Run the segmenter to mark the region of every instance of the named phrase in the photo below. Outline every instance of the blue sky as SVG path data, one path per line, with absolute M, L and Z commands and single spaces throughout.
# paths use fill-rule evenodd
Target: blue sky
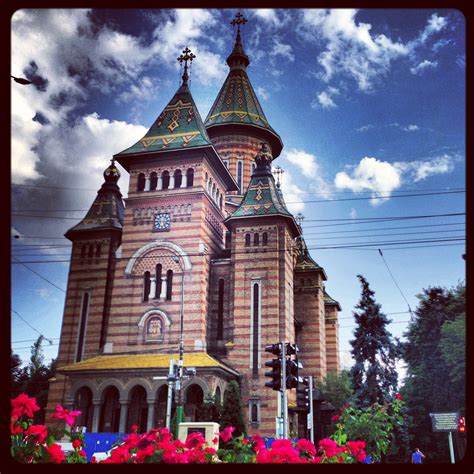
M 416 295 L 429 286 L 453 286 L 465 278 L 464 246 L 465 218 L 465 21 L 462 13 L 452 9 L 288 10 L 243 10 L 248 22 L 243 29 L 243 44 L 251 62 L 247 72 L 271 126 L 280 134 L 285 148 L 274 164 L 283 167 L 282 187 L 290 211 L 304 214 L 303 231 L 313 258 L 326 269 L 328 294 L 340 302 L 340 350 L 344 367 L 351 364 L 348 352 L 354 326 L 352 311 L 360 296 L 359 273 L 367 278 L 383 311 L 394 321 L 389 327 L 396 337 L 402 336 L 409 318 L 407 301 L 413 311 L 417 305 Z M 225 60 L 233 46 L 234 34 L 230 23 L 236 10 L 107 10 L 45 9 L 17 11 L 12 18 L 12 75 L 30 78 L 34 84 L 26 87 L 12 81 L 12 233 L 12 262 L 12 279 L 12 340 L 14 349 L 26 362 L 36 333 L 23 319 L 54 343 L 45 345 L 46 360 L 56 356 L 64 303 L 67 282 L 69 243 L 62 234 L 82 218 L 94 199 L 111 156 L 134 143 L 143 136 L 179 86 L 180 74 L 177 58 L 186 45 L 196 54 L 191 71 L 191 91 L 204 120 L 227 74 Z M 119 184 L 126 197 L 129 178 L 124 170 Z M 425 218 L 389 220 L 383 218 L 429 216 Z M 387 268 L 386 263 L 401 290 L 402 296 Z

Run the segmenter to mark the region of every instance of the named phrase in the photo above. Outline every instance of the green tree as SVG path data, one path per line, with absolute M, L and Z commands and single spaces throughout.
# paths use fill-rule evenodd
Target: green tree
M 343 370 L 339 373 L 333 372 L 329 372 L 318 384 L 325 400 L 333 405 L 339 411 L 345 404 L 350 402 L 353 396 L 353 392 L 351 380 L 349 372 L 347 370 Z
M 246 428 L 243 417 L 241 393 L 239 384 L 235 381 L 230 381 L 224 393 L 224 399 L 220 427 L 221 431 L 230 425 L 236 428 L 233 434 L 234 438 L 241 435 L 246 435 Z
M 445 433 L 433 433 L 429 413 L 460 410 L 463 414 L 465 407 L 465 384 L 464 379 L 466 367 L 465 358 L 465 285 L 460 283 L 457 287 L 450 289 L 435 287 L 424 289 L 422 294 L 418 295 L 419 303 L 413 320 L 409 325 L 405 335 L 406 339 L 403 356 L 407 366 L 407 373 L 402 391 L 407 402 L 408 410 L 412 420 L 410 427 L 410 435 L 413 441 L 413 446 L 418 446 L 425 454 L 428 462 L 449 462 L 449 452 Z
M 210 394 L 208 394 L 204 399 L 202 406 L 199 409 L 197 415 L 197 421 L 213 422 L 220 423 L 221 416 L 222 412 L 222 405 L 218 396 Z
M 361 407 L 367 406 L 377 403 L 381 404 L 392 399 L 397 389 L 398 376 L 395 364 L 399 356 L 399 343 L 392 336 L 386 327 L 391 321 L 381 312 L 381 306 L 376 302 L 374 297 L 375 293 L 370 289 L 367 281 L 363 276 L 358 275 L 362 288 L 361 299 L 356 307 L 359 311 L 353 312 L 357 326 L 355 330 L 355 339 L 350 341 L 352 348 L 351 353 L 355 361 L 350 373 L 355 394 L 356 404 Z

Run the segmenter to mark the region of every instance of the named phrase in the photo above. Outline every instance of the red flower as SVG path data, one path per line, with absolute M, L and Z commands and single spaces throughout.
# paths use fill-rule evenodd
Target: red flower
M 254 446 L 254 450 L 257 452 L 261 450 L 263 448 L 265 448 L 265 443 L 263 439 L 257 434 L 251 437 L 251 442 L 252 442 Z
M 217 436 L 213 438 L 212 442 L 213 444 L 217 444 L 218 442 L 218 437 Z
M 137 432 L 138 430 L 138 425 L 135 424 L 131 426 L 131 430 Z
M 195 448 L 199 449 L 205 442 L 205 438 L 204 440 L 202 433 L 198 432 L 194 433 L 192 433 L 187 436 L 186 443 L 186 447 L 190 449 Z
M 26 432 L 26 435 L 32 436 L 32 437 L 36 438 L 37 442 L 42 444 L 48 435 L 48 430 L 47 432 L 46 426 L 42 425 L 31 425 Z
M 332 457 L 336 455 L 337 451 L 337 446 L 336 442 L 328 438 L 327 438 L 320 440 L 318 444 L 324 455 L 328 457 Z
M 235 431 L 235 427 L 230 426 L 226 428 L 221 432 L 220 431 L 219 435 L 224 442 L 226 442 L 231 439 L 232 436 L 232 432 Z
M 97 458 L 96 460 L 95 456 L 92 456 L 91 461 L 91 463 L 97 463 Z
M 82 412 L 78 411 L 71 411 L 64 408 L 60 405 L 56 405 L 55 409 L 56 413 L 52 415 L 52 417 L 50 418 L 61 419 L 65 421 L 67 425 L 71 426 L 75 423 L 75 418 Z
M 296 447 L 300 453 L 303 453 L 309 455 L 312 459 L 316 453 L 316 449 L 313 443 L 310 441 L 306 439 L 301 439 L 297 442 Z
M 23 393 L 11 401 L 12 411 L 12 417 L 15 416 L 19 418 L 24 414 L 29 418 L 33 418 L 34 414 L 32 413 L 39 410 L 39 408 L 36 404 L 36 399 L 28 397 L 29 396 Z
M 340 415 L 334 415 L 331 419 L 332 422 L 334 423 L 338 421 L 340 417 Z
M 87 455 L 85 451 L 83 450 L 81 450 L 77 453 L 81 456 L 86 457 Z
M 82 445 L 81 441 L 77 439 L 75 439 L 74 441 L 73 439 L 72 446 L 76 449 L 77 449 L 81 447 Z
M 65 456 L 64 453 L 61 448 L 58 444 L 53 444 L 45 449 L 48 451 L 50 457 L 50 461 L 53 463 L 57 463 L 58 464 L 63 463 L 61 462 L 65 460 Z
M 398 392 L 395 396 L 395 399 L 398 400 L 403 400 L 402 395 L 399 393 Z

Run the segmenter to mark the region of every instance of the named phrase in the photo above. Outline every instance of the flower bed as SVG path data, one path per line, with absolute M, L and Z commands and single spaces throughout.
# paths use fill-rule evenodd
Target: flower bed
M 103 464 L 114 463 L 168 463 L 172 464 L 209 463 L 350 463 L 365 462 L 365 443 L 361 441 L 348 442 L 341 445 L 330 439 L 320 440 L 317 447 L 309 440 L 301 439 L 296 442 L 284 439 L 276 439 L 270 448 L 266 448 L 264 441 L 258 434 L 248 439 L 243 436 L 232 438 L 233 427 L 228 427 L 220 433 L 222 448 L 217 451 L 207 445 L 201 433 L 191 433 L 184 443 L 177 439 L 173 440 L 170 432 L 166 428 L 153 429 L 144 434 L 138 434 L 136 425 L 122 444 L 112 449 L 108 458 L 99 462 L 93 457 L 91 462 Z M 11 430 L 11 454 L 14 459 L 23 463 L 86 463 L 86 454 L 84 450 L 84 434 L 75 432 L 72 428 L 80 412 L 67 410 L 58 404 L 53 418 L 63 420 L 70 429 L 58 431 L 39 425 L 34 425 L 32 421 L 33 413 L 39 409 L 34 398 L 22 394 L 12 401 Z M 66 454 L 55 440 L 67 436 L 72 445 L 73 452 Z

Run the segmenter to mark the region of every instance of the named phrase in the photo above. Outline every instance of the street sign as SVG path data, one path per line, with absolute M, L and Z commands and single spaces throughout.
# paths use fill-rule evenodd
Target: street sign
M 457 420 L 460 416 L 458 412 L 449 412 L 447 413 L 430 413 L 432 428 L 433 432 L 449 432 L 457 430 Z

